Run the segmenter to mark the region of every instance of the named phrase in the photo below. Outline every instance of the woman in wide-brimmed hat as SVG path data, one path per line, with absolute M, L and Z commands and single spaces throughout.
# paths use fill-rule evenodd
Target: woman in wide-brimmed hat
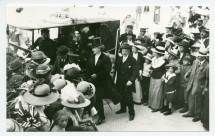
M 157 112 L 158 110 L 163 108 L 163 91 L 162 89 L 163 85 L 162 80 L 161 78 L 163 74 L 164 74 L 166 70 L 165 71 L 166 60 L 164 60 L 165 48 L 164 49 L 165 43 L 163 42 L 158 42 L 156 48 L 154 49 L 152 49 L 153 55 L 154 57 L 152 59 L 152 71 L 153 69 L 151 76 L 149 91 L 149 98 L 148 103 L 150 108 L 152 108 L 152 112 Z
M 133 101 L 138 104 L 140 104 L 142 99 L 142 90 L 140 81 L 142 73 L 143 65 L 143 59 L 142 55 L 144 55 L 139 52 L 137 52 L 144 48 L 143 46 L 142 48 L 142 46 L 135 44 L 137 45 L 132 45 L 132 51 L 131 56 L 135 58 L 136 61 L 138 66 L 138 70 L 139 74 L 137 79 L 135 81 L 135 92 L 132 93 L 133 97 Z

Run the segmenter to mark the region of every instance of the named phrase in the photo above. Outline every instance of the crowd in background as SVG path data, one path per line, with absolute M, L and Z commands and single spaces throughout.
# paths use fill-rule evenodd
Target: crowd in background
M 128 106 L 129 112 L 129 120 L 132 121 L 135 117 L 134 104 L 142 104 L 149 107 L 154 112 L 160 112 L 165 115 L 171 115 L 175 112 L 186 113 L 182 117 L 191 117 L 193 122 L 202 121 L 204 127 L 209 130 L 209 30 L 208 25 L 209 19 L 209 15 L 195 11 L 202 9 L 200 11 L 210 10 L 206 7 L 190 7 L 190 13 L 189 18 L 184 18 L 179 15 L 172 17 L 164 33 L 157 29 L 151 36 L 148 32 L 150 28 L 144 27 L 140 28 L 139 33 L 133 33 L 134 23 L 126 22 L 125 33 L 121 34 L 119 38 L 119 44 L 120 48 L 117 55 L 113 56 L 104 52 L 105 47 L 102 43 L 102 39 L 94 36 L 93 29 L 88 26 L 82 26 L 79 31 L 72 32 L 68 27 L 62 29 L 61 34 L 61 38 L 56 41 L 50 39 L 48 29 L 41 29 L 41 35 L 23 56 L 17 55 L 18 49 L 7 46 L 7 131 L 53 131 L 57 132 L 64 131 L 98 131 L 96 126 L 104 123 L 105 119 L 103 105 L 103 99 L 111 99 L 115 105 L 121 103 L 121 109 L 115 113 L 120 114 L 126 112 L 126 106 Z M 13 41 L 17 41 L 16 34 L 7 30 L 8 37 Z M 94 123 L 91 118 L 98 115 L 98 120 Z M 155 17 L 155 22 L 159 23 L 159 17 Z M 155 11 L 158 16 L 159 12 Z M 155 9 L 159 10 L 159 6 Z M 124 69 L 126 66 L 128 70 Z

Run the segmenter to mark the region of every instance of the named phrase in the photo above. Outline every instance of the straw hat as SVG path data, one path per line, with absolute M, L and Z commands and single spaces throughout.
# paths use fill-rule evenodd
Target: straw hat
M 65 87 L 63 86 L 66 86 L 67 82 L 63 79 L 56 79 L 53 83 L 54 87 L 52 89 L 60 90 Z
M 177 64 L 171 63 L 168 64 L 164 66 L 167 67 L 165 68 L 172 67 L 176 70 L 179 68 L 175 65 Z
M 195 55 L 198 57 L 205 57 L 209 56 L 208 51 L 206 48 L 200 48 L 198 53 Z
M 50 83 L 53 83 L 55 80 L 60 79 L 64 79 L 63 75 L 64 76 L 65 75 L 56 74 L 52 76 L 50 80 Z
M 174 56 L 178 58 L 179 57 L 178 54 L 179 56 L 179 51 L 177 49 L 173 49 L 168 52 L 169 54 Z
M 165 54 L 165 50 L 164 46 L 165 46 L 163 42 L 158 42 L 156 48 L 152 49 L 151 50 L 156 53 L 163 54 L 164 55 Z
M 8 70 L 14 70 L 21 67 L 24 63 L 25 62 L 20 59 L 18 58 L 14 60 L 10 63 L 8 68 L 10 69 Z
M 84 97 L 84 96 L 81 92 L 77 92 L 77 91 L 74 84 L 69 84 L 65 86 L 61 91 L 61 96 L 62 100 L 61 104 L 65 106 L 65 107 L 76 108 L 83 108 L 89 105 L 90 103 L 90 101 Z
M 152 60 L 153 56 L 149 53 L 147 53 L 146 56 L 142 56 L 145 58 L 149 60 Z
M 45 84 L 41 84 L 43 85 L 37 85 L 34 89 L 30 91 L 26 91 L 23 96 L 23 100 L 27 103 L 31 104 L 32 105 L 39 105 L 37 106 L 47 105 L 52 103 L 56 101 L 59 97 L 59 93 L 57 92 L 55 92 L 51 91 L 49 85 Z
M 22 127 L 16 120 L 12 119 L 6 119 L 6 131 L 9 132 L 23 132 L 24 131 Z
M 91 83 L 85 81 L 81 81 L 77 86 L 77 91 L 78 91 L 84 94 L 85 98 L 89 99 L 93 97 L 95 94 L 95 90 L 96 92 L 95 86 Z
M 36 74 L 40 75 L 44 75 L 48 73 L 51 69 L 47 64 L 42 64 L 38 66 L 36 70 Z

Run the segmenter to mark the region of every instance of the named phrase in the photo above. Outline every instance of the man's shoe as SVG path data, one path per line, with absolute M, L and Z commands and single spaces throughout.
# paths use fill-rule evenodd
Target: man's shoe
M 179 113 L 183 113 L 188 112 L 188 108 L 186 107 L 183 108 L 183 109 L 179 111 Z
M 186 118 L 189 117 L 194 117 L 194 115 L 188 114 L 184 114 L 186 115 L 181 115 Z
M 129 121 L 135 120 L 134 119 L 134 115 L 129 115 Z
M 124 110 L 120 110 L 116 112 L 115 113 L 115 114 L 119 114 L 127 112 Z
M 105 118 L 104 117 L 102 118 L 99 117 L 99 118 L 96 122 L 95 124 L 98 125 L 100 125 L 105 122 Z
M 158 110 L 157 109 L 153 109 L 152 112 L 157 112 Z
M 164 115 L 171 115 L 172 114 L 171 110 L 169 110 L 165 112 Z
M 160 112 L 163 113 L 169 110 L 167 109 L 169 108 L 165 107 L 163 109 L 162 108 Z
M 142 104 L 145 106 L 147 106 L 149 104 L 146 102 Z
M 196 122 L 200 120 L 200 118 L 198 117 L 196 117 L 191 121 Z

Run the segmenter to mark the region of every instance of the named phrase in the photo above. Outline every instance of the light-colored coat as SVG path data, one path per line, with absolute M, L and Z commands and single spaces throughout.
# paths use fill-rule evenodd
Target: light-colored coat
M 187 93 L 191 88 L 191 92 L 193 96 L 194 95 L 199 91 L 203 91 L 204 88 L 208 89 L 209 75 L 209 63 L 205 60 L 202 65 L 198 66 L 199 62 L 200 62 L 199 60 L 195 60 L 193 63 L 191 70 L 186 73 L 185 75 L 190 75 L 188 82 L 187 88 L 186 91 Z

